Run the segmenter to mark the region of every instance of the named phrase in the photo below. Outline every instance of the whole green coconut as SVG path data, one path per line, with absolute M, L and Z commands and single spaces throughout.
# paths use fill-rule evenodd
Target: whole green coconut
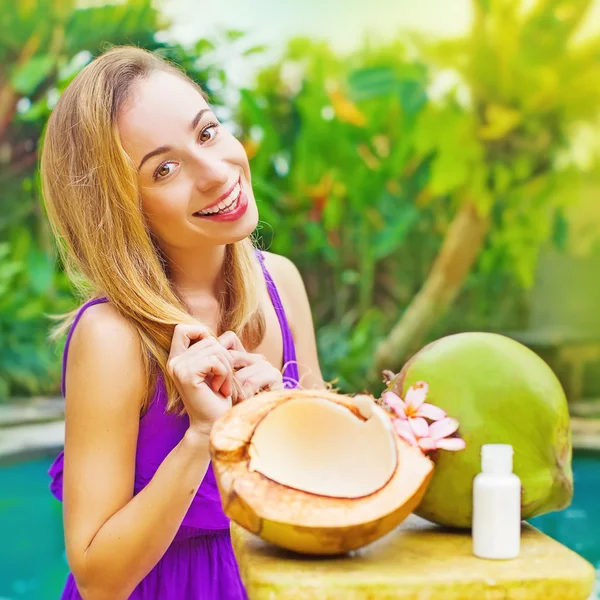
M 508 443 L 514 447 L 514 471 L 522 481 L 522 518 L 527 519 L 537 515 L 565 508 L 570 504 L 573 492 L 571 435 L 566 397 L 558 379 L 546 363 L 527 347 L 503 335 L 474 332 L 447 336 L 428 345 L 411 358 L 389 387 L 403 397 L 410 386 L 419 381 L 426 381 L 430 387 L 427 401 L 440 407 L 459 422 L 458 435 L 466 441 L 466 449 L 456 452 L 438 450 L 431 456 L 436 464 L 433 479 L 421 504 L 415 513 L 436 523 L 452 527 L 471 528 L 473 479 L 480 470 L 480 448 L 485 443 Z

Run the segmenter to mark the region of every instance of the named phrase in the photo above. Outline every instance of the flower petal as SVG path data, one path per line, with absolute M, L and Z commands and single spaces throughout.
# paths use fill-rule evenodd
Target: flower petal
M 440 440 L 452 434 L 457 430 L 459 425 L 457 420 L 446 416 L 443 420 L 436 421 L 429 426 L 429 435 L 436 440 Z
M 423 403 L 417 411 L 416 416 L 427 418 L 433 421 L 437 421 L 442 419 L 446 417 L 446 414 L 444 410 L 440 408 L 429 403 Z
M 399 436 L 411 445 L 416 446 L 417 444 L 417 440 L 412 430 L 407 421 L 404 421 L 400 419 L 395 419 L 393 422 L 396 431 Z
M 415 418 L 409 417 L 408 422 L 413 432 L 417 438 L 426 437 L 429 435 L 429 426 L 426 420 L 422 418 Z
M 407 418 L 405 407 L 405 404 L 401 398 L 393 392 L 389 391 L 382 394 L 382 400 L 389 406 L 390 406 L 399 417 L 405 419 Z
M 437 445 L 436 440 L 430 437 L 423 437 L 425 438 L 420 438 L 418 441 L 418 445 L 423 451 L 433 450 L 437 448 Z
M 464 449 L 467 446 L 464 440 L 460 438 L 444 438 L 446 439 L 437 440 L 436 443 L 437 448 L 443 449 L 451 451 L 456 451 Z
M 428 384 L 420 381 L 411 386 L 407 392 L 405 397 L 405 401 L 407 413 L 416 412 L 423 403 L 424 403 L 428 393 Z

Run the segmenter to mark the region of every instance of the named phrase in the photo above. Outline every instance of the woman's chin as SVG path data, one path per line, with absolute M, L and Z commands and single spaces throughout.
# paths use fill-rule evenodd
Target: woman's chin
M 259 222 L 259 215 L 257 205 L 253 198 L 249 202 L 249 204 L 246 212 L 236 223 L 231 223 L 232 227 L 231 231 L 232 235 L 236 237 L 236 241 L 239 241 L 251 235 L 255 230 Z
M 221 234 L 226 238 L 223 243 L 234 243 L 245 239 L 251 235 L 257 228 L 259 220 L 259 216 L 257 206 L 253 199 L 252 199 L 245 214 L 239 220 L 229 223 L 227 228 L 223 230 Z

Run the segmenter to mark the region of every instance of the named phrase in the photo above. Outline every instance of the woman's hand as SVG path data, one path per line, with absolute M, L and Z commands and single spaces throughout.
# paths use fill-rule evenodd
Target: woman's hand
M 232 406 L 232 400 L 234 360 L 229 351 L 203 324 L 180 324 L 175 327 L 167 365 L 167 370 L 180 394 L 190 420 L 190 427 L 205 435 L 209 434 L 213 423 Z
M 243 395 L 238 401 L 249 399 L 261 390 L 283 389 L 283 382 L 282 373 L 276 368 L 262 355 L 253 353 L 247 352 L 236 334 L 232 331 L 227 331 L 218 338 L 220 343 L 228 350 L 233 360 L 234 377 L 240 385 Z

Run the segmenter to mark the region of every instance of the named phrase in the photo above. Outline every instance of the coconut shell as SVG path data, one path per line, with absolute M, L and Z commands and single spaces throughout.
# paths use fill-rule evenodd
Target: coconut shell
M 270 543 L 296 552 L 321 555 L 342 554 L 364 546 L 385 535 L 401 523 L 419 504 L 430 482 L 433 472 L 433 464 L 419 449 L 408 445 L 398 435 L 393 435 L 397 453 L 397 463 L 391 478 L 383 487 L 374 493 L 358 498 L 334 498 L 305 492 L 279 483 L 250 468 L 250 446 L 255 428 L 268 413 L 289 400 L 301 398 L 322 398 L 344 407 L 358 418 L 365 419 L 352 397 L 322 390 L 299 390 L 295 389 L 264 392 L 230 409 L 213 427 L 210 446 L 213 467 L 220 493 L 224 512 L 236 523 Z

